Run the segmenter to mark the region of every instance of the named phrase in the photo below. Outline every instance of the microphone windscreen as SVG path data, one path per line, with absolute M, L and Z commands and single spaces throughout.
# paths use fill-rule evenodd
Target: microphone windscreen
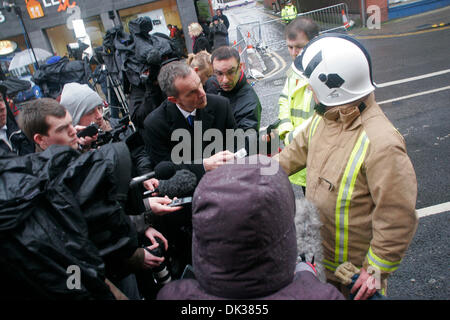
M 155 166 L 155 177 L 160 180 L 166 180 L 171 178 L 176 173 L 177 169 L 177 165 L 169 161 L 162 161 Z
M 166 195 L 170 198 L 176 197 L 179 198 L 192 196 L 194 192 L 197 185 L 197 178 L 195 174 L 188 170 L 183 169 L 178 171 L 177 171 L 173 177 L 167 180 L 160 180 L 158 189 L 159 191 L 159 195 L 163 197 Z

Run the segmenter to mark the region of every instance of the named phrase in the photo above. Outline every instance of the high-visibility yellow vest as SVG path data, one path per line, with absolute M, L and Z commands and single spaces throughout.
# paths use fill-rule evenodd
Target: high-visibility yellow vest
M 290 69 L 287 74 L 287 79 L 279 99 L 279 114 L 278 118 L 282 121 L 278 127 L 279 134 L 285 145 L 287 145 L 292 141 L 297 130 L 293 130 L 298 127 L 314 114 L 314 101 L 312 93 L 308 88 L 308 83 L 306 79 L 297 75 Z M 306 168 L 290 176 L 289 178 L 292 183 L 297 185 L 306 186 Z
M 293 5 L 288 5 L 283 8 L 281 14 L 282 20 L 285 22 L 289 22 L 297 17 L 297 10 L 295 6 Z

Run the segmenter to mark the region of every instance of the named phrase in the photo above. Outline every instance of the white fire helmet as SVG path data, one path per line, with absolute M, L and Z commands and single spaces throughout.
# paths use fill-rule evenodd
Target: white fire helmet
M 370 56 L 365 48 L 359 42 L 347 35 L 335 33 L 330 33 L 319 36 L 310 41 L 299 56 L 295 59 L 293 68 L 294 72 L 307 78 L 320 103 L 326 106 L 335 106 L 347 104 L 357 100 L 367 95 L 375 90 L 375 85 L 372 79 L 372 69 Z

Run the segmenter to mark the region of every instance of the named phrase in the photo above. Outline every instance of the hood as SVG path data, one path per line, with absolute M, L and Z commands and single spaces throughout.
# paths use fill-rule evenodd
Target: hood
M 294 222 L 295 208 L 295 200 L 293 190 L 286 174 L 280 168 L 278 162 L 264 156 L 256 155 L 245 159 L 246 164 L 233 164 L 225 165 L 205 174 L 194 193 L 193 208 L 193 264 L 196 278 L 206 292 L 219 297 L 244 299 L 265 296 L 280 290 L 293 280 L 296 258 L 296 234 Z
M 140 17 L 130 21 L 129 24 L 129 28 L 130 32 L 133 36 L 136 35 L 140 35 L 145 37 L 149 36 L 148 32 L 152 31 L 153 27 L 152 21 L 149 17 L 145 16 L 146 17 Z
M 72 121 L 73 125 L 78 125 L 82 117 L 89 112 L 99 105 L 103 105 L 103 101 L 101 97 L 93 90 L 86 84 L 82 84 L 74 82 L 72 83 L 67 83 L 63 88 L 61 96 L 60 104 L 66 108 L 71 115 L 73 119 Z

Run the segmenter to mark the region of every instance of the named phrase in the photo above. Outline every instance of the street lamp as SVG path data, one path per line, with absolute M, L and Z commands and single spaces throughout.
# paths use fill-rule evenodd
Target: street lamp
M 11 12 L 11 10 L 14 10 L 14 12 L 19 18 L 24 34 L 25 41 L 27 46 L 27 48 L 31 49 L 35 62 L 35 68 L 39 70 L 39 64 L 37 59 L 33 48 L 27 31 L 25 27 L 25 25 L 23 21 L 22 12 L 19 6 L 18 6 L 14 3 L 10 3 L 6 1 L 3 1 L 3 7 L 9 12 Z

